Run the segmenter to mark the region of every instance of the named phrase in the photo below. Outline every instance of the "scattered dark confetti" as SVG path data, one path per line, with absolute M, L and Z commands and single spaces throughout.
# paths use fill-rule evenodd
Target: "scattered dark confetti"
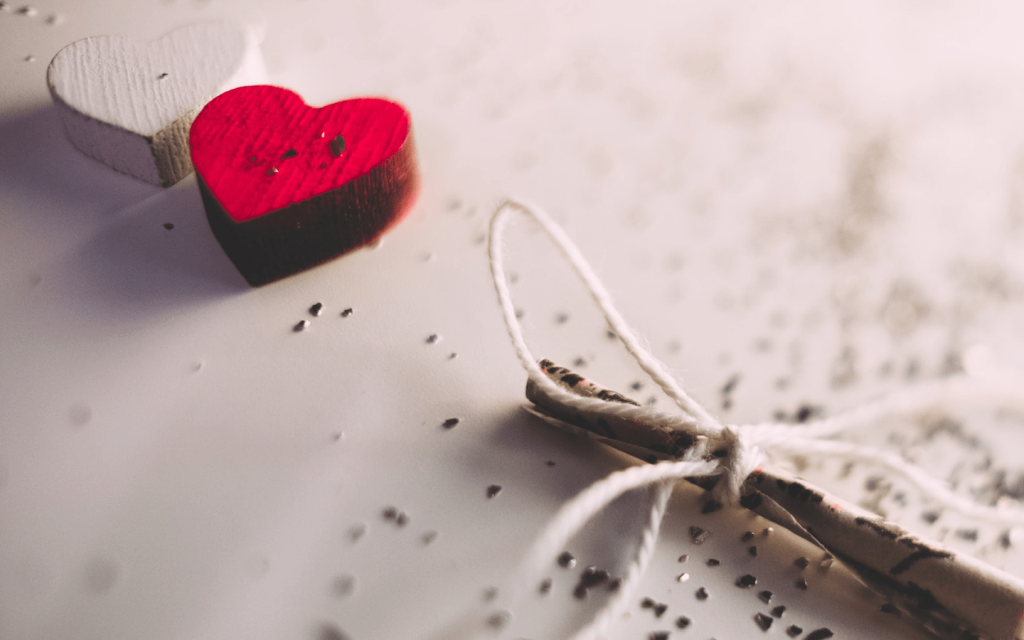
M 484 590 L 483 595 L 484 602 L 489 602 L 494 600 L 497 598 L 499 591 L 496 587 L 489 587 Z
M 340 315 L 342 318 L 346 318 L 352 315 L 354 311 L 353 310 L 352 308 L 347 308 L 342 311 Z
M 332 623 L 325 623 L 321 625 L 317 638 L 317 640 L 349 640 L 350 637 L 346 634 L 338 627 Z
M 552 578 L 545 578 L 540 584 L 539 589 L 540 594 L 548 594 L 551 590 L 553 583 Z
M 559 555 L 557 559 L 557 563 L 562 567 L 567 569 L 571 569 L 575 567 L 577 562 L 575 557 L 568 551 L 564 551 Z
M 714 499 L 708 499 L 702 507 L 701 512 L 703 514 L 713 513 L 721 510 L 723 506 L 722 503 Z
M 613 340 L 617 338 L 618 337 L 616 333 L 615 332 L 611 330 L 607 330 L 606 335 L 607 339 Z
M 521 309 L 516 309 L 515 312 L 515 317 L 518 319 L 522 319 L 525 315 L 525 311 Z
M 768 590 L 764 590 L 759 593 L 759 597 L 762 601 L 766 603 L 770 603 L 773 593 Z
M 552 460 L 549 460 L 545 462 L 546 466 L 552 467 L 556 465 L 556 462 Z
M 404 511 L 400 511 L 397 515 L 395 520 L 395 524 L 399 527 L 404 527 L 409 521 L 409 517 Z
M 333 578 L 331 585 L 331 592 L 338 597 L 345 597 L 349 595 L 353 592 L 355 585 L 355 578 L 350 575 L 341 575 Z
M 900 610 L 897 607 L 890 603 L 883 603 L 880 608 L 881 611 L 892 615 L 900 616 L 901 614 Z
M 319 317 L 322 313 L 323 305 L 320 301 L 312 305 L 308 310 L 311 316 L 315 317 Z
M 556 322 L 559 324 L 563 324 L 567 322 L 569 319 L 569 315 L 565 313 L 560 313 L 556 318 Z
M 694 544 L 701 544 L 706 541 L 710 534 L 708 531 L 696 526 L 691 526 L 689 529 L 691 540 Z
M 449 356 L 449 359 L 452 360 L 456 358 L 458 354 L 456 352 L 452 352 Z
M 675 622 L 676 626 L 680 629 L 684 629 L 688 627 L 691 623 L 691 621 L 688 617 L 684 616 L 680 616 Z
M 713 558 L 711 558 L 706 561 L 707 566 L 711 567 L 715 567 L 720 565 L 721 564 L 720 560 Z
M 759 612 L 755 614 L 754 619 L 756 623 L 763 631 L 768 631 L 775 619 L 763 613 Z
M 588 590 L 582 585 L 577 585 L 574 589 L 573 593 L 574 597 L 581 600 L 586 599 L 588 594 Z
M 700 587 L 695 593 L 696 598 L 699 600 L 706 600 L 709 596 L 708 592 L 704 587 Z
M 640 381 L 636 381 L 632 383 L 631 382 L 630 388 L 634 391 L 640 391 L 643 387 L 643 383 Z
M 682 563 L 687 561 L 688 559 L 688 554 L 683 554 L 678 557 L 678 562 Z
M 167 222 L 169 223 L 164 223 L 163 226 L 166 230 L 173 230 L 175 225 L 173 223 Z
M 301 332 L 308 328 L 310 323 L 306 320 L 302 320 L 293 326 L 293 332 Z
M 430 334 L 426 340 L 427 344 L 434 344 L 438 342 L 440 338 L 438 334 Z
M 752 557 L 756 557 L 757 555 L 757 547 L 752 545 L 748 549 L 748 554 L 752 556 Z
M 492 614 L 487 620 L 487 624 L 494 629 L 498 629 L 502 628 L 510 621 L 511 615 L 505 611 L 500 611 Z
M 458 425 L 460 421 L 460 419 L 456 417 L 454 418 L 450 418 L 445 420 L 442 424 L 444 429 L 451 429 Z
M 787 628 L 787 634 L 792 637 L 797 637 L 803 632 L 802 628 L 796 625 L 792 625 Z
M 608 583 L 607 587 L 608 591 L 613 592 L 617 592 L 621 586 L 621 578 L 612 578 Z
M 833 637 L 834 633 L 830 629 L 826 628 L 821 628 L 808 633 L 804 640 L 822 640 Z
M 747 531 L 742 535 L 741 540 L 745 542 L 750 540 L 754 537 L 754 533 L 751 531 Z
M 348 536 L 351 542 L 355 542 L 364 536 L 368 528 L 366 524 L 361 523 L 351 527 L 348 531 Z
M 656 602 L 652 599 L 648 597 L 644 597 L 640 604 L 641 608 L 647 609 L 655 607 Z
M 343 432 L 335 432 L 330 435 L 330 440 L 334 442 L 337 442 L 341 440 L 343 436 Z
M 344 136 L 338 134 L 329 144 L 331 154 L 336 158 L 346 151 L 346 142 Z
M 658 603 L 653 606 L 653 611 L 656 617 L 660 617 L 667 611 L 668 605 L 663 603 Z
M 820 412 L 820 408 L 807 404 L 802 404 L 797 410 L 794 416 L 795 422 L 800 423 L 806 422 Z
M 802 578 L 801 578 L 796 581 L 795 585 L 798 589 L 806 591 L 808 588 L 807 582 Z
M 731 376 L 722 387 L 720 391 L 723 395 L 727 395 L 733 392 L 740 380 L 740 374 L 736 373 Z
M 998 541 L 1000 545 L 1003 549 L 1010 549 L 1013 545 L 1012 546 L 1011 531 L 1009 530 L 1004 530 L 999 536 Z
M 606 582 L 610 579 L 610 575 L 608 571 L 592 566 L 588 566 L 582 572 L 580 580 L 580 584 L 586 588 L 590 588 Z
M 688 573 L 682 573 L 677 576 L 676 580 L 681 583 L 689 580 L 690 576 Z
M 756 577 L 750 574 L 745 574 L 738 579 L 735 584 L 741 588 L 748 588 L 752 586 L 756 585 L 757 581 Z
M 648 638 L 650 640 L 669 640 L 670 636 L 670 631 L 653 631 L 649 633 Z
M 771 612 L 773 616 L 777 618 L 781 618 L 786 611 L 786 607 L 784 605 L 780 605 L 773 608 Z
M 426 545 L 432 543 L 436 539 L 438 535 L 438 531 L 426 531 L 421 537 L 422 542 Z
M 395 520 L 399 513 L 397 508 L 393 507 L 386 507 L 382 513 L 382 517 L 386 520 Z
M 587 363 L 585 359 L 581 357 L 577 357 L 573 362 L 573 366 L 578 367 L 585 367 Z
M 486 495 L 488 499 L 494 498 L 502 491 L 502 487 L 499 485 L 490 485 L 486 491 Z
M 963 540 L 972 542 L 976 542 L 978 538 L 978 529 L 959 529 L 954 533 L 957 537 Z
M 800 556 L 794 561 L 794 565 L 801 569 L 805 569 L 809 564 L 809 560 L 805 557 Z

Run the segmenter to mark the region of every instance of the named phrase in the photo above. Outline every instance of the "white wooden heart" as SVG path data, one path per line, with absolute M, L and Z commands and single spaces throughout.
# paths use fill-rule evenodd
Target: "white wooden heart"
M 212 21 L 182 27 L 153 42 L 135 42 L 121 36 L 98 36 L 77 41 L 60 50 L 49 65 L 47 76 L 50 91 L 62 119 L 67 136 L 76 148 L 117 170 L 157 185 L 170 186 L 192 171 L 188 143 L 189 127 L 203 106 L 215 96 L 236 86 L 265 83 L 265 71 L 253 31 L 232 22 Z

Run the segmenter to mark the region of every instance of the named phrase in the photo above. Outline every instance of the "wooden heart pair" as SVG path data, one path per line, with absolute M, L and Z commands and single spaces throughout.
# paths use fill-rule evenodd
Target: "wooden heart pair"
M 211 230 L 242 276 L 255 287 L 323 263 L 376 240 L 404 217 L 418 195 L 419 175 L 409 113 L 399 103 L 379 98 L 351 99 L 314 109 L 288 89 L 265 85 L 243 86 L 263 79 L 256 41 L 248 31 L 228 23 L 213 22 L 182 28 L 152 43 L 139 44 L 120 37 L 96 37 L 75 42 L 59 52 L 48 69 L 48 84 L 70 140 L 77 148 L 116 169 L 152 183 L 171 186 L 194 168 Z

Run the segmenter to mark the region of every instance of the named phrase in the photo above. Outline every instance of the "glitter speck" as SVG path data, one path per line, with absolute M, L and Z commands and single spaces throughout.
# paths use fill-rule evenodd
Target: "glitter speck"
M 329 147 L 333 157 L 337 158 L 345 152 L 347 147 L 345 138 L 341 135 L 338 135 L 330 142 Z

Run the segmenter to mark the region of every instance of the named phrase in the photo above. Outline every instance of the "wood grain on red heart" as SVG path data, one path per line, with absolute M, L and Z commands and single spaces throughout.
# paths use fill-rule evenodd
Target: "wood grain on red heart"
M 190 134 L 191 154 L 211 230 L 248 283 L 257 286 L 322 263 L 354 249 L 373 242 L 405 216 L 418 192 L 419 176 L 409 114 L 400 104 L 380 98 L 350 99 L 318 108 L 310 107 L 294 92 L 274 86 L 249 86 L 229 91 L 211 101 L 194 121 Z

